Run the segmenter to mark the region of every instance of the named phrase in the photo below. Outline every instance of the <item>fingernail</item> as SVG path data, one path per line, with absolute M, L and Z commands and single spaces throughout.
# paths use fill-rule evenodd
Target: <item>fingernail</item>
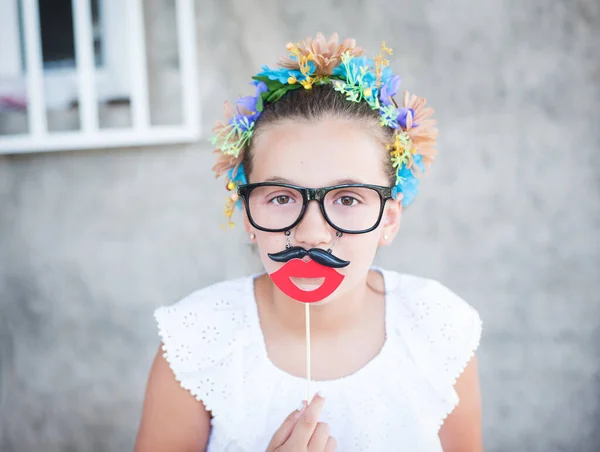
M 324 395 L 322 391 L 318 391 L 317 394 L 317 396 L 321 397 L 319 398 L 324 398 Z

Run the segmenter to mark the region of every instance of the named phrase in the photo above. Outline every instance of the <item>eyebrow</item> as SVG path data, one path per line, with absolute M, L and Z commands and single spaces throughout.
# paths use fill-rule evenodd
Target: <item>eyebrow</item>
M 348 184 L 363 184 L 365 182 L 354 179 L 338 179 L 327 185 L 330 186 Z M 264 182 L 268 182 L 283 183 L 293 185 L 300 185 L 294 181 L 285 178 L 277 177 L 272 177 L 265 180 Z

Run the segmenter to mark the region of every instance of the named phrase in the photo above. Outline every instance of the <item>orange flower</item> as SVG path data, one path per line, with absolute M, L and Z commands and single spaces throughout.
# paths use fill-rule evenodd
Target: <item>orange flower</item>
M 406 132 L 417 149 L 418 154 L 421 154 L 423 158 L 423 164 L 427 167 L 429 167 L 437 154 L 436 145 L 436 139 L 438 135 L 438 131 L 436 127 L 437 121 L 429 118 L 434 114 L 434 109 L 430 107 L 425 107 L 426 103 L 426 99 L 405 92 L 403 99 L 403 107 L 414 110 L 414 117 L 408 116 Z M 413 123 L 418 125 L 413 128 Z
M 359 56 L 363 54 L 364 50 L 356 45 L 355 39 L 345 39 L 340 45 L 338 34 L 334 32 L 327 41 L 323 34 L 318 32 L 315 39 L 307 36 L 306 40 L 297 45 L 296 49 L 298 53 L 298 57 L 307 57 L 311 55 L 316 68 L 315 75 L 331 75 L 334 68 L 341 63 L 341 54 L 347 51 L 352 56 Z M 300 70 L 299 60 L 294 60 L 288 57 L 279 59 L 279 65 L 285 68 Z M 295 46 L 287 45 L 288 50 L 292 50 Z
M 217 156 L 217 160 L 215 164 L 212 169 L 216 177 L 218 178 L 225 174 L 232 168 L 238 165 L 242 160 L 240 155 L 237 159 L 231 155 L 223 154 L 220 148 L 213 151 Z
M 227 134 L 227 129 L 231 128 L 229 121 L 234 115 L 235 111 L 233 107 L 229 102 L 225 101 L 224 104 L 224 111 L 225 121 L 217 121 L 214 126 L 212 130 L 213 134 L 213 143 L 219 147 L 221 147 L 225 138 Z

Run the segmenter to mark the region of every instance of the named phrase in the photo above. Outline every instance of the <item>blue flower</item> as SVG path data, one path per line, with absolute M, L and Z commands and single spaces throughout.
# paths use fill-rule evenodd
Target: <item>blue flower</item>
M 385 67 L 382 72 L 381 77 L 381 82 L 382 84 L 386 84 L 393 78 L 397 76 L 399 80 L 399 76 L 393 74 L 393 70 L 389 67 Z M 398 83 L 400 82 L 398 79 Z
M 422 162 L 422 155 L 420 154 L 417 154 L 413 155 L 413 162 L 418 166 L 421 171 L 421 172 L 425 172 L 425 168 L 423 163 Z
M 355 84 L 360 84 L 361 87 L 366 88 L 370 87 L 374 89 L 376 84 L 376 77 L 374 69 L 374 63 L 372 59 L 362 56 L 364 57 L 353 57 L 348 60 L 347 63 L 342 63 L 334 69 L 333 74 L 334 75 L 340 76 L 350 83 Z M 368 70 L 363 74 L 361 70 L 362 67 L 366 67 Z
M 288 80 L 290 77 L 294 77 L 298 80 L 302 80 L 305 78 L 302 73 L 298 70 L 283 68 L 272 69 L 265 65 L 261 65 L 261 72 L 258 73 L 257 76 L 265 76 L 272 80 L 276 80 L 283 84 L 288 84 Z M 309 75 L 315 71 L 315 66 L 309 62 L 309 66 L 311 69 Z
M 384 70 L 382 76 L 382 84 L 380 93 L 379 97 L 382 104 L 387 106 L 392 104 L 391 98 L 396 94 L 401 82 L 400 77 L 396 75 L 392 75 L 384 81 L 384 75 L 386 74 L 386 70 Z M 388 67 L 384 69 L 389 69 Z
M 234 175 L 235 167 L 231 168 L 228 173 L 228 179 L 236 184 L 236 186 L 247 184 L 247 181 L 243 166 L 244 165 L 240 165 L 237 169 L 235 176 Z
M 312 75 L 314 74 L 316 70 L 316 66 L 313 61 L 308 61 L 309 70 L 308 75 Z
M 402 205 L 407 206 L 411 204 L 416 196 L 418 191 L 419 181 L 414 175 L 412 171 L 403 164 L 398 172 L 398 176 L 401 178 L 398 184 L 392 189 L 392 195 L 397 199 L 398 194 L 402 192 Z M 415 155 L 413 159 L 416 164 L 423 170 L 422 158 L 420 155 Z
M 243 166 L 244 165 L 240 165 L 237 169 L 237 171 L 234 178 L 233 172 L 234 174 L 235 167 L 229 170 L 228 174 L 228 178 L 232 183 L 233 181 L 237 188 L 241 185 L 247 184 L 247 181 Z M 235 203 L 235 207 L 242 209 L 242 202 L 240 197 Z
M 346 65 L 342 63 L 333 69 L 332 75 L 336 76 L 340 76 L 344 79 L 348 79 L 347 73 L 347 69 Z M 352 60 L 348 63 L 349 67 Z

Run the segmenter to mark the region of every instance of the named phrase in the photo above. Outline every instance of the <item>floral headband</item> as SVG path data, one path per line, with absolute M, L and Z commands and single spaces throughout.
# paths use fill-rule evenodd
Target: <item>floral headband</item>
M 231 220 L 235 207 L 241 207 L 241 202 L 237 194 L 237 187 L 247 183 L 242 164 L 244 155 L 248 148 L 256 123 L 266 104 L 276 102 L 291 90 L 310 89 L 314 86 L 330 84 L 352 102 L 365 102 L 374 110 L 379 110 L 380 125 L 394 130 L 393 140 L 387 147 L 392 165 L 396 172 L 395 184 L 392 191 L 395 200 L 400 194 L 404 206 L 410 205 L 416 195 L 419 182 L 417 178 L 434 161 L 437 132 L 436 121 L 430 118 L 435 111 L 431 108 L 425 108 L 426 100 L 405 92 L 400 107 L 393 98 L 400 86 L 400 77 L 392 73 L 385 55 L 392 55 L 392 50 L 383 43 L 380 54 L 372 60 L 363 56 L 364 50 L 356 46 L 355 39 L 346 39 L 340 44 L 336 32 L 328 40 L 319 32 L 315 39 L 308 38 L 299 44 L 287 43 L 289 57 L 279 60 L 279 68 L 273 69 L 263 65 L 260 72 L 252 78 L 256 95 L 238 98 L 234 107 L 225 101 L 226 122 L 218 122 L 213 130 L 214 135 L 210 142 L 217 147 L 218 160 L 213 169 L 218 178 L 226 173 L 226 188 L 234 193 L 228 198 L 225 211 L 230 226 L 234 225 Z

